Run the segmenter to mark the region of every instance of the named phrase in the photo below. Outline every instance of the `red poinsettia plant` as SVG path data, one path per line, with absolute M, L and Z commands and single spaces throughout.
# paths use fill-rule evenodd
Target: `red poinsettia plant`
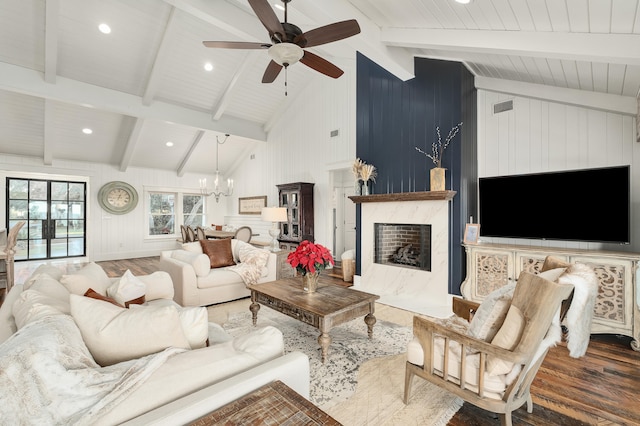
M 317 271 L 325 269 L 330 265 L 334 265 L 334 260 L 329 250 L 325 247 L 319 244 L 314 244 L 307 240 L 303 240 L 296 249 L 288 255 L 287 262 L 302 275 L 313 274 Z

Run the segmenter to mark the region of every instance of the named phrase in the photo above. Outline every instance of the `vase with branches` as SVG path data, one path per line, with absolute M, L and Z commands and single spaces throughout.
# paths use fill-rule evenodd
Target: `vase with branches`
M 436 127 L 437 141 L 432 142 L 431 153 L 428 153 L 416 146 L 415 149 L 419 152 L 423 154 L 430 159 L 431 159 L 437 168 L 442 168 L 442 159 L 444 152 L 458 132 L 463 124 L 463 122 L 460 122 L 451 129 L 444 142 L 442 140 L 441 134 L 439 125 Z
M 375 166 L 368 164 L 363 164 L 361 170 L 361 175 L 363 182 L 363 195 L 370 195 L 369 180 L 374 182 L 377 176 L 377 172 Z
M 435 167 L 430 170 L 430 187 L 431 191 L 444 191 L 446 186 L 445 177 L 445 170 L 442 166 L 442 160 L 444 152 L 454 138 L 459 132 L 463 122 L 461 122 L 451 128 L 443 143 L 439 125 L 436 127 L 437 141 L 433 142 L 431 148 L 431 153 L 426 152 L 416 146 L 415 149 L 419 152 L 423 154 L 434 163 Z
M 354 176 L 355 187 L 355 195 L 361 195 L 361 170 L 364 163 L 360 158 L 356 158 L 353 163 L 352 166 L 352 172 Z

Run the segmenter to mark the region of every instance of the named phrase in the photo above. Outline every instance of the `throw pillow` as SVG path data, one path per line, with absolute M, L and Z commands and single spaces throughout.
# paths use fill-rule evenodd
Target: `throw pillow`
M 106 289 L 111 285 L 111 281 L 103 269 L 94 262 L 91 262 L 73 274 L 66 274 L 61 277 L 60 281 L 70 293 L 82 296 L 90 288 L 92 288 L 100 294 L 106 294 Z
M 478 308 L 470 323 L 468 335 L 488 342 L 492 340 L 502 325 L 509 309 L 516 283 L 514 282 L 495 290 L 488 295 Z
M 546 271 L 552 269 L 561 268 L 565 268 L 565 269 L 570 266 L 570 263 L 569 263 L 562 259 L 552 256 L 547 256 L 544 261 L 541 271 Z
M 167 299 L 172 300 L 174 296 L 174 291 L 173 282 L 169 273 L 162 271 L 157 271 L 151 274 L 138 276 L 137 278 L 144 282 L 146 286 L 145 297 L 146 301 L 161 299 Z
M 244 243 L 238 247 L 238 258 L 241 263 L 246 263 L 261 269 L 266 266 L 269 256 L 269 251 L 259 249 L 249 244 Z
M 202 348 L 207 346 L 208 333 L 209 328 L 207 307 L 177 307 L 178 312 L 182 329 L 191 349 L 195 349 Z M 167 301 L 167 304 L 153 305 L 156 306 L 176 306 L 174 301 Z M 141 307 L 140 305 L 132 305 L 129 307 L 133 309 Z
M 557 282 L 559 277 L 564 274 L 567 268 L 565 267 L 557 267 L 559 268 L 554 268 L 545 270 L 537 275 L 545 279 L 553 282 Z
M 216 268 L 235 265 L 235 264 L 231 247 L 231 239 L 214 239 L 210 240 L 200 240 L 203 252 L 210 258 L 210 268 Z
M 132 274 L 130 270 L 127 270 L 120 278 L 107 288 L 107 295 L 115 300 L 119 304 L 127 308 L 132 304 L 143 304 L 145 300 L 146 284 Z
M 46 264 L 43 264 L 38 266 L 28 279 L 24 282 L 24 290 L 28 289 L 39 277 L 40 274 L 46 274 L 52 278 L 59 281 L 63 274 L 62 270 L 54 266 Z
M 141 306 L 134 309 L 125 309 L 97 300 L 72 294 L 70 298 L 71 313 L 81 332 L 83 339 L 97 363 L 102 366 L 106 366 L 152 354 L 170 347 L 189 349 L 189 344 L 183 332 L 177 308 L 173 306 Z
M 47 316 L 55 315 L 70 314 L 70 307 L 68 302 L 64 302 L 52 297 L 46 295 L 32 289 L 28 289 L 23 291 L 15 302 L 12 307 L 13 316 L 18 330 L 30 323 L 38 320 Z
M 200 254 L 204 253 L 201 245 L 199 241 L 194 242 L 186 243 L 182 244 L 182 248 L 187 251 L 196 253 Z
M 200 277 L 204 277 L 208 275 L 211 269 L 210 264 L 210 259 L 206 254 L 202 253 L 197 253 L 184 250 L 176 250 L 172 252 L 171 257 L 182 262 L 189 264 L 193 267 L 196 276 Z
M 32 290 L 38 291 L 43 294 L 61 301 L 67 303 L 69 302 L 69 292 L 59 281 L 52 277 L 47 273 L 40 273 L 37 277 L 30 285 L 29 289 Z
M 493 339 L 492 338 L 491 344 L 511 351 L 516 347 L 520 340 L 524 328 L 525 322 L 524 316 L 518 307 L 511 305 L 502 326 Z M 513 367 L 513 363 L 501 359 L 494 356 L 489 356 L 487 362 L 487 372 L 491 375 L 500 375 L 509 373 Z
M 102 295 L 96 292 L 92 289 L 90 288 L 84 295 L 85 297 L 89 297 L 94 299 L 101 300 L 111 303 L 122 308 L 125 307 L 118 303 L 115 299 L 105 296 Z

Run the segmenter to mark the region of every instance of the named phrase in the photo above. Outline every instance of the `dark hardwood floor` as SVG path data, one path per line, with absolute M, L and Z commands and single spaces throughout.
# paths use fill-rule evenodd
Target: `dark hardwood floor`
M 533 383 L 532 390 L 534 406 L 532 415 L 526 412 L 526 405 L 515 411 L 512 416 L 514 425 L 564 425 L 568 426 L 587 425 L 640 425 L 640 405 L 637 400 L 640 393 L 640 352 L 633 351 L 630 346 L 630 338 L 612 335 L 592 335 L 588 351 L 584 357 L 576 359 L 570 357 L 563 343 L 550 350 Z M 158 257 L 98 262 L 110 276 L 120 276 L 128 269 L 136 275 L 147 274 L 158 270 Z M 451 426 L 493 426 L 501 424 L 494 414 L 476 408 L 469 404 L 465 404 L 447 424 Z M 329 275 L 334 277 L 337 284 L 345 285 L 338 270 Z

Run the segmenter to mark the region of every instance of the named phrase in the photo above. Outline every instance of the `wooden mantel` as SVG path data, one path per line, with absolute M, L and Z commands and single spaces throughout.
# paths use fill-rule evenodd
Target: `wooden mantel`
M 416 192 L 400 193 L 380 194 L 353 196 L 347 197 L 357 204 L 361 203 L 376 202 L 391 202 L 414 201 L 441 200 L 451 200 L 456 195 L 457 191 L 446 190 L 448 191 L 430 191 Z

